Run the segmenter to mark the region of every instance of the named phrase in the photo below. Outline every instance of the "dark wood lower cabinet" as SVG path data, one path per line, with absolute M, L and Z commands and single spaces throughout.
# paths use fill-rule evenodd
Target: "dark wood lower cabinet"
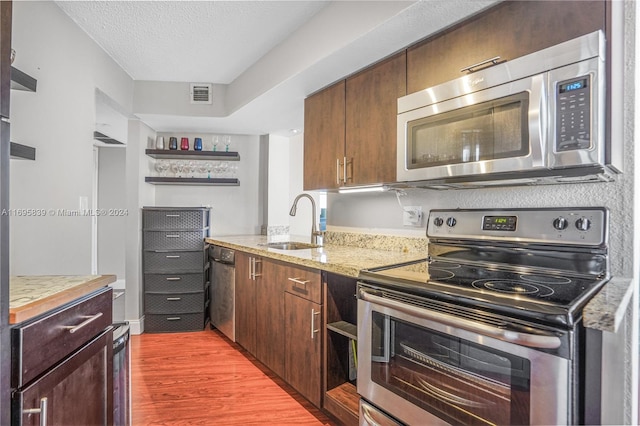
M 286 281 L 284 268 L 273 262 L 263 258 L 256 269 L 262 275 L 258 277 L 256 288 L 257 319 L 256 332 L 256 357 L 280 377 L 285 378 L 284 357 L 284 344 L 285 340 L 284 327 L 284 290 Z
M 250 353 L 255 356 L 256 354 L 256 315 L 257 311 L 256 304 L 256 287 L 257 283 L 251 274 L 252 270 L 252 261 L 253 257 L 248 254 L 240 252 L 236 252 L 235 257 L 235 281 L 236 285 L 235 304 L 236 336 L 236 342 L 246 349 Z
M 322 400 L 321 384 L 322 372 L 322 309 L 321 305 L 289 293 L 285 293 L 284 297 L 286 314 L 285 321 L 286 338 L 285 351 L 285 380 L 313 404 L 320 407 Z
M 111 425 L 113 421 L 113 352 L 112 348 L 113 338 L 111 328 L 101 334 L 43 375 L 21 390 L 14 392 L 12 399 L 12 425 L 84 425 Z

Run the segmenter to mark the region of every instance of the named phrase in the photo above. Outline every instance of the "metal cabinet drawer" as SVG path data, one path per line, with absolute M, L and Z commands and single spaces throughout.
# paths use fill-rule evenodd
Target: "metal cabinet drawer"
M 149 230 L 170 229 L 174 230 L 181 229 L 203 229 L 209 227 L 209 219 L 210 209 L 195 209 L 191 210 L 187 209 L 182 210 L 172 209 L 143 209 L 143 230 Z
M 166 251 L 164 252 L 144 252 L 143 256 L 144 264 L 144 272 L 167 273 L 177 273 L 200 272 L 204 271 L 205 261 L 205 251 Z
M 286 284 L 285 291 L 299 296 L 318 304 L 322 304 L 321 283 L 321 275 L 319 271 L 311 270 L 289 266 L 290 267 L 284 267 L 286 271 L 285 275 L 286 279 Z
M 205 318 L 203 311 L 198 313 L 180 314 L 146 314 L 144 324 L 145 332 L 153 333 L 156 332 L 171 332 L 192 331 L 203 330 Z
M 195 292 L 204 290 L 204 273 L 194 273 L 192 274 L 145 274 L 144 279 L 144 292 L 167 293 Z
M 203 249 L 205 245 L 204 239 L 207 235 L 207 230 L 200 230 L 178 231 L 173 230 L 149 231 L 143 231 L 143 244 L 144 250 L 194 250 Z
M 197 293 L 145 293 L 145 312 L 153 314 L 192 313 L 203 312 L 205 303 L 204 294 L 204 290 Z
M 31 321 L 12 329 L 12 387 L 21 387 L 101 333 L 112 324 L 112 288 L 104 287 L 88 296 L 71 303 L 50 314 L 41 316 Z

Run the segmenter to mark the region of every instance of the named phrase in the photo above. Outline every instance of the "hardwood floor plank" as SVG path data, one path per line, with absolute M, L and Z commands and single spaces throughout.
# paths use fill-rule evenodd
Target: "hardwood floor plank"
M 256 425 L 260 424 L 291 425 L 335 425 L 333 421 L 297 393 L 281 379 L 272 373 L 238 345 L 229 341 L 215 329 L 198 332 L 162 334 L 145 334 L 131 337 L 132 411 L 132 425 Z

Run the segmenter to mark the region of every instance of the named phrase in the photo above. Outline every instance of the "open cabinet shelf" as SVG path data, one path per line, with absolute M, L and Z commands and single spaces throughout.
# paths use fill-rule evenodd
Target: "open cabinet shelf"
M 171 159 L 194 160 L 226 161 L 239 161 L 240 157 L 239 153 L 234 151 L 206 151 L 184 150 L 168 150 L 146 149 L 145 154 L 150 157 L 156 159 Z
M 159 185 L 188 185 L 231 186 L 239 186 L 240 184 L 239 179 L 235 178 L 201 178 L 179 177 L 145 177 L 145 182 L 147 183 Z

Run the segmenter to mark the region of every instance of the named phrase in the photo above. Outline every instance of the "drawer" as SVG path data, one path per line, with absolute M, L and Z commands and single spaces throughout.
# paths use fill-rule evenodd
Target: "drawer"
M 179 210 L 167 209 L 168 210 L 154 209 L 143 209 L 143 230 L 155 230 L 170 229 L 174 230 L 183 229 L 191 229 L 191 230 L 208 228 L 210 209 Z
M 285 275 L 286 279 L 286 284 L 285 291 L 304 298 L 318 304 L 322 304 L 321 287 L 321 275 L 319 271 L 310 270 L 293 267 L 286 267 L 286 271 Z
M 195 273 L 191 274 L 145 274 L 144 279 L 144 292 L 167 293 L 196 292 L 203 290 L 205 285 L 204 273 Z
M 143 252 L 144 268 L 144 272 L 167 273 L 174 273 L 203 272 L 205 263 L 205 251 L 179 251 L 175 252 L 169 251 L 161 252 Z
M 158 314 L 145 314 L 144 332 L 152 333 L 167 332 L 200 331 L 204 329 L 204 322 L 205 320 L 204 311 L 199 313 L 162 315 Z
M 204 290 L 197 293 L 145 293 L 145 314 L 149 313 L 154 314 L 193 313 L 203 312 L 205 306 Z
M 186 231 L 165 230 L 161 231 L 143 231 L 143 246 L 144 250 L 196 250 L 203 249 L 205 245 L 204 237 L 208 236 L 208 230 L 190 230 Z
M 44 314 L 31 321 L 12 329 L 12 387 L 21 387 L 101 333 L 112 324 L 112 289 L 107 286 L 91 294 L 48 314 Z

